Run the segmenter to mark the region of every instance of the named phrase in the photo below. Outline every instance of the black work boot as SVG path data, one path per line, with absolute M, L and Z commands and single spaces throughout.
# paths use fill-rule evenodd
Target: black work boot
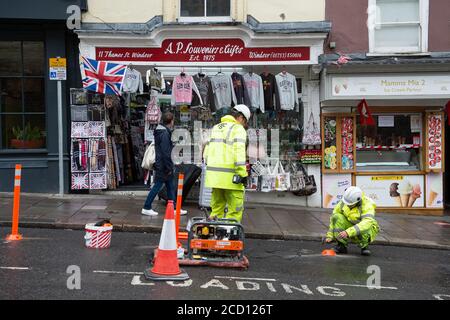
M 361 249 L 361 255 L 365 256 L 369 256 L 371 255 L 371 251 L 367 248 L 369 247 L 367 246 Z
M 347 247 L 344 245 L 340 243 L 339 243 L 332 249 L 338 254 L 347 254 Z

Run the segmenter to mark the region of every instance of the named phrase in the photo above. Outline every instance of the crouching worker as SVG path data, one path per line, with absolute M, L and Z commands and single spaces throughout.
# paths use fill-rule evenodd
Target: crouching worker
M 365 196 L 360 188 L 352 186 L 345 190 L 343 198 L 335 207 L 331 216 L 329 229 L 326 235 L 326 242 L 330 243 L 336 240 L 337 244 L 334 248 L 334 251 L 339 254 L 343 254 L 347 253 L 347 248 L 349 240 L 358 245 L 361 249 L 361 255 L 368 256 L 371 254 L 368 245 L 374 241 L 379 231 L 379 226 L 375 218 L 375 211 L 376 205 L 371 199 Z

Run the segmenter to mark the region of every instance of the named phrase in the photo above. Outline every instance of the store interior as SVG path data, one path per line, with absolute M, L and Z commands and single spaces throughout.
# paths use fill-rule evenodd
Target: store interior
M 77 88 L 71 89 L 71 122 L 105 122 L 104 135 L 83 135 L 71 134 L 72 191 L 91 189 L 130 191 L 139 191 L 148 190 L 152 173 L 140 168 L 147 145 L 153 141 L 153 131 L 157 125 L 156 121 L 148 121 L 149 103 L 155 97 L 162 114 L 170 110 L 175 116 L 175 129 L 186 129 L 192 134 L 195 123 L 201 122 L 202 128 L 212 128 L 222 117 L 230 112 L 230 108 L 224 107 L 229 97 L 233 106 L 235 102 L 250 105 L 253 114 L 248 129 L 279 129 L 279 145 L 280 159 L 286 162 L 297 161 L 299 151 L 304 148 L 301 142 L 303 126 L 302 82 L 308 69 L 306 66 L 275 66 L 271 65 L 257 66 L 195 67 L 144 65 L 129 64 L 127 68 L 134 79 L 124 86 L 128 92 L 123 92 L 121 96 L 97 94 Z M 278 74 L 294 76 L 295 84 L 291 89 L 298 91 L 294 95 L 296 102 L 293 106 L 281 108 L 277 82 L 275 78 Z M 184 79 L 186 75 L 194 77 L 198 93 L 193 89 L 191 102 L 174 103 L 175 96 L 173 88 L 175 79 L 180 76 Z M 210 82 L 220 76 L 231 78 L 234 89 L 235 101 L 232 95 L 221 100 L 216 97 L 211 84 L 209 88 L 202 88 L 202 83 L 206 78 Z M 192 144 L 192 161 L 199 166 L 194 148 L 202 149 L 203 139 L 196 145 Z M 270 150 L 270 137 L 265 141 L 268 150 L 256 150 L 266 160 Z M 84 179 L 89 171 L 90 181 L 94 173 L 97 183 L 93 184 Z M 259 79 L 247 87 L 244 78 Z M 235 84 L 243 79 L 244 86 L 240 89 Z M 259 80 L 264 93 L 259 94 Z M 181 139 L 174 144 L 184 144 Z M 88 157 L 83 159 L 86 148 Z

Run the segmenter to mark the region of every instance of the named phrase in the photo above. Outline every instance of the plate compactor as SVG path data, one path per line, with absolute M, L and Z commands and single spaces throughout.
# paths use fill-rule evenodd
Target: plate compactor
M 179 264 L 195 266 L 200 265 L 229 268 L 238 268 L 247 269 L 249 265 L 249 261 L 244 254 L 244 229 L 235 219 L 209 219 L 207 210 L 204 208 L 205 217 L 195 217 L 190 220 L 187 226 L 188 235 L 187 244 L 183 257 L 179 257 Z

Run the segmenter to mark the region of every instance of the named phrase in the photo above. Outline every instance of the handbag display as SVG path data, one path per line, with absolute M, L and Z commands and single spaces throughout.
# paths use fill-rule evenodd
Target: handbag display
M 291 171 L 290 176 L 291 186 L 290 190 L 294 192 L 298 191 L 305 188 L 305 176 L 302 170 L 299 170 L 297 165 L 294 163 L 290 163 Z
M 270 165 L 269 163 L 265 169 L 265 174 L 261 176 L 261 192 L 270 192 L 275 190 L 276 176 L 276 174 L 274 174 L 270 167 Z
M 308 175 L 303 165 L 300 165 L 300 166 L 305 178 L 305 187 L 297 191 L 294 191 L 293 194 L 297 196 L 309 196 L 317 192 L 317 186 L 316 184 L 314 175 Z
M 144 169 L 151 170 L 155 161 L 155 146 L 153 141 L 147 148 L 145 152 L 141 166 Z
M 161 118 L 162 113 L 157 103 L 157 97 L 155 96 L 151 96 L 148 105 L 146 109 L 146 121 L 150 124 L 158 124 Z
M 291 186 L 290 179 L 290 173 L 285 171 L 281 162 L 277 160 L 277 163 L 273 172 L 276 176 L 275 177 L 275 190 L 278 191 L 287 191 L 289 190 Z
M 302 141 L 303 144 L 308 145 L 320 145 L 321 143 L 321 139 L 320 130 L 313 118 L 313 114 L 311 111 L 308 123 L 305 129 Z

